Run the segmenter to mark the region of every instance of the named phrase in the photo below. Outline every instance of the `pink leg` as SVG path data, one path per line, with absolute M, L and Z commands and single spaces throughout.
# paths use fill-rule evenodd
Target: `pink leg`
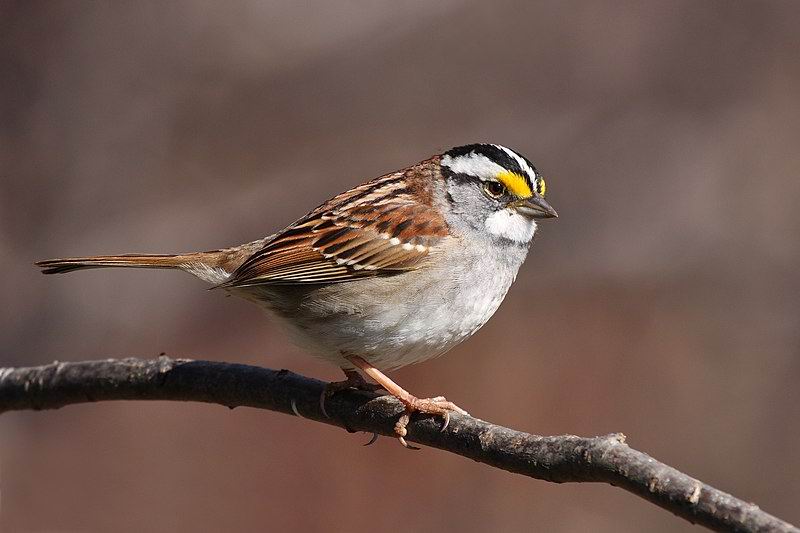
M 413 448 L 404 440 L 407 433 L 406 427 L 413 412 L 419 412 L 436 415 L 443 415 L 445 420 L 441 431 L 445 430 L 449 423 L 449 412 L 454 411 L 465 415 L 469 414 L 442 396 L 431 398 L 421 399 L 414 396 L 405 390 L 376 368 L 359 356 L 347 356 L 346 358 L 376 382 L 390 394 L 398 399 L 405 405 L 406 411 L 400 418 L 395 426 L 395 432 L 402 445 L 408 448 Z

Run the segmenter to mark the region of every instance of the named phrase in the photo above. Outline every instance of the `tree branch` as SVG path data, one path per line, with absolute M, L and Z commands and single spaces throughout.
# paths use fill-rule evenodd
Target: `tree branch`
M 161 357 L 153 360 L 127 359 L 52 364 L 38 367 L 0 369 L 0 411 L 54 409 L 71 404 L 111 400 L 170 400 L 214 403 L 229 407 L 247 406 L 290 414 L 299 413 L 302 417 L 348 429 L 393 436 L 393 426 L 404 407 L 394 398 L 355 391 L 339 392 L 325 404 L 331 418 L 326 418 L 320 410 L 319 399 L 325 383 L 283 370 L 278 371 L 245 365 Z M 604 482 L 625 489 L 690 521 L 721 531 L 760 532 L 768 531 L 799 532 L 794 526 L 764 512 L 757 507 L 718 490 L 627 446 L 623 434 L 586 438 L 569 435 L 545 437 L 528 434 L 469 417 L 453 414 L 448 429 L 440 431 L 441 419 L 415 415 L 408 427 L 410 441 L 452 452 L 507 471 L 553 482 Z

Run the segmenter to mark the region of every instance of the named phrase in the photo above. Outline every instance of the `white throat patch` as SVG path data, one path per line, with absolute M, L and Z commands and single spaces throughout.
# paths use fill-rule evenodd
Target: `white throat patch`
M 520 214 L 512 208 L 505 208 L 494 213 L 485 220 L 485 227 L 490 234 L 522 244 L 530 242 L 534 235 L 537 228 L 535 221 Z

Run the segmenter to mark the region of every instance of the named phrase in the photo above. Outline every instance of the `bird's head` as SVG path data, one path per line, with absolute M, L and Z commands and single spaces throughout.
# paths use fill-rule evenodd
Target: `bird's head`
M 451 212 L 458 215 L 458 220 L 448 221 L 452 224 L 465 223 L 475 230 L 484 231 L 493 238 L 524 244 L 530 243 L 536 230 L 536 219 L 558 217 L 555 209 L 545 200 L 546 188 L 545 180 L 529 160 L 515 151 L 500 145 L 488 144 L 472 144 L 454 148 L 441 155 L 440 163 L 445 183 L 447 201 L 451 203 Z

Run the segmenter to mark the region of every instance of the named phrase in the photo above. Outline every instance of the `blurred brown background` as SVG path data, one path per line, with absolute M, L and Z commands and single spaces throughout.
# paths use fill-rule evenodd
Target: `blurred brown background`
M 31 264 L 36 259 L 78 254 L 207 249 L 251 240 L 273 232 L 340 190 L 458 144 L 485 141 L 507 144 L 530 156 L 548 177 L 549 197 L 562 217 L 545 225 L 531 255 L 498 315 L 471 340 L 443 358 L 395 373 L 396 380 L 419 395 L 445 394 L 481 418 L 541 434 L 626 432 L 632 445 L 792 522 L 800 523 L 800 209 L 800 3 L 792 1 L 488 2 L 453 0 L 441 2 L 36 2 L 0 1 L 0 365 L 17 365 L 160 353 L 286 368 L 324 379 L 340 378 L 337 370 L 304 355 L 253 305 L 209 291 L 190 276 L 172 272 L 100 271 L 44 279 Z M 367 437 L 269 412 L 180 403 L 103 403 L 47 412 L 8 413 L 0 418 L 0 530 L 5 531 L 394 531 L 689 531 L 692 526 L 619 489 L 603 485 L 555 485 L 512 475 L 432 449 L 410 454 L 389 438 L 362 449 Z

